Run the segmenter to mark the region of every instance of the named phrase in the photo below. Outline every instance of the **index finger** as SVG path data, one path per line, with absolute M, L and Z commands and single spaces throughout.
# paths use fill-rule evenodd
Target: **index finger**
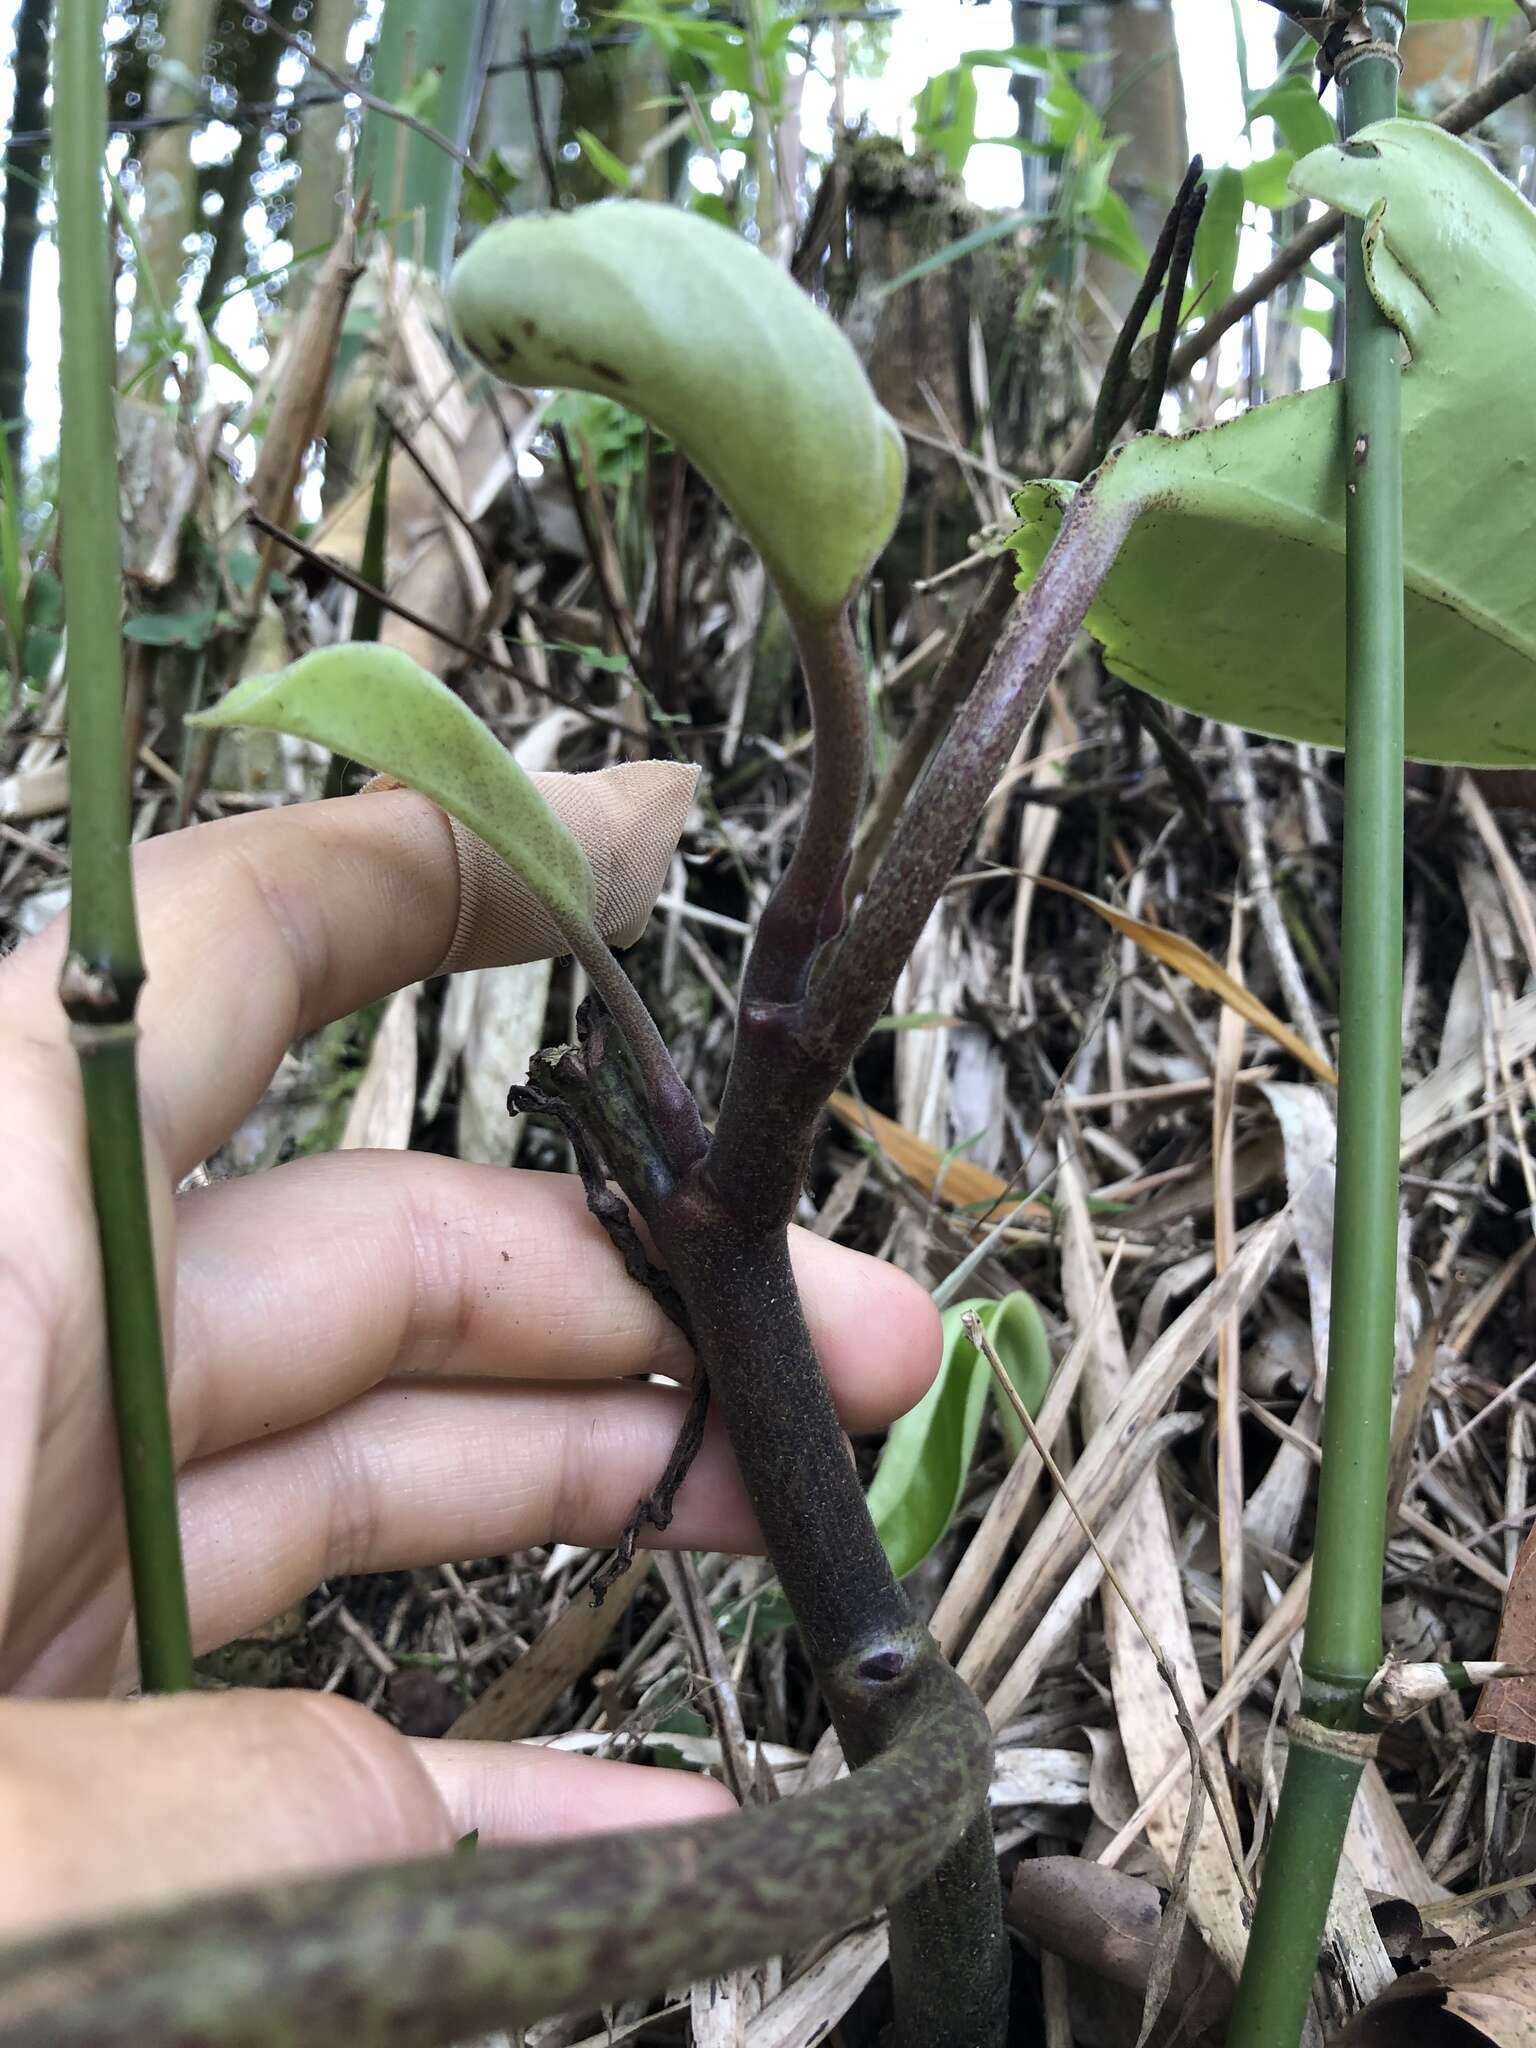
M 447 820 L 435 806 L 411 791 L 311 803 L 214 823 L 153 841 L 135 854 L 134 870 L 147 979 L 139 1010 L 141 1087 L 147 1120 L 171 1176 L 177 1180 L 213 1151 L 261 1097 L 286 1048 L 298 1037 L 431 973 L 447 952 L 458 914 L 459 872 Z M 66 940 L 62 918 L 0 966 L 0 1030 L 35 1040 L 63 1042 L 67 1029 L 55 993 Z

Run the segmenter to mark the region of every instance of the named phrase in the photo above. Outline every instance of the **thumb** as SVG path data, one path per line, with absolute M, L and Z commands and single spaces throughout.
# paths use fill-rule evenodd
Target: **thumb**
M 265 1881 L 442 1853 L 473 1827 L 490 1843 L 678 1821 L 733 1808 L 721 1786 L 689 1774 L 613 1764 L 517 1744 L 410 1742 L 363 1706 L 333 1695 L 294 1691 L 234 1691 L 119 1702 L 0 1701 L 0 1840 L 10 1846 L 0 1865 L 0 1941 L 58 1925 Z
M 6 1701 L 0 1708 L 0 1835 L 12 1848 L 0 1864 L 0 1930 L 11 1935 L 273 1877 L 446 1850 L 455 1839 L 447 1807 L 408 1742 L 358 1704 L 329 1695 L 297 1692 L 233 1692 L 117 1702 Z

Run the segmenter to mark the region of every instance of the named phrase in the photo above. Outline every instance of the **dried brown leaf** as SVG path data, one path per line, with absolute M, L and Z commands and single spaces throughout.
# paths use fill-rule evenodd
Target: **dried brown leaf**
M 1536 1921 L 1528 1920 L 1511 1930 L 1479 1941 L 1433 1965 L 1398 1980 L 1337 2037 L 1333 2048 L 1394 2048 L 1410 2037 L 1418 2048 L 1464 2048 L 1470 2038 L 1480 2037 L 1498 2048 L 1536 2048 Z
M 601 1608 L 584 1596 L 573 1600 L 525 1653 L 463 1712 L 449 1732 L 456 1739 L 510 1741 L 536 1733 L 561 1694 L 589 1671 L 653 1568 L 657 1553 L 640 1551 L 623 1574 L 611 1583 Z
M 998 1176 L 959 1157 L 945 1158 L 936 1148 L 899 1123 L 867 1107 L 852 1096 L 839 1092 L 830 1097 L 829 1110 L 847 1129 L 872 1141 L 899 1170 L 926 1196 L 956 1207 L 995 1206 L 1045 1220 L 1051 1213 L 1045 1204 L 1027 1201 Z
M 1185 1378 L 1205 1354 L 1223 1317 L 1235 1308 L 1245 1309 L 1266 1283 L 1290 1241 L 1290 1218 L 1282 1214 L 1258 1226 L 1242 1244 L 1231 1267 L 1187 1308 L 1149 1350 L 1112 1409 L 1092 1435 L 1071 1474 L 1073 1488 L 1086 1513 L 1099 1518 L 1116 1494 L 1115 1480 Z M 1005 1667 L 1067 1577 L 1082 1547 L 1069 1532 L 1071 1513 L 1062 1497 L 1053 1500 L 982 1620 L 959 1665 L 963 1676 L 976 1687 L 993 1692 L 987 1704 L 995 1725 L 1002 1725 L 1020 1701 Z
M 1073 1857 L 1055 1856 L 1023 1860 L 1016 1871 L 1006 1911 L 1009 1922 L 1047 1950 L 1138 1994 L 1146 1992 L 1162 1919 L 1159 1890 L 1147 1880 Z M 1233 1984 L 1213 1963 L 1197 1933 L 1187 1928 L 1177 1950 L 1171 1977 L 1169 2015 L 1183 2018 L 1182 2042 L 1192 2043 L 1222 2018 L 1231 2005 Z
M 1281 1046 L 1319 1079 L 1337 1086 L 1337 1072 L 1271 1010 L 1205 952 L 1180 935 L 1128 915 L 1113 904 L 1057 880 L 1036 875 L 1035 882 L 1082 903 L 1154 959 L 1191 982 L 1217 995 L 1222 1002 Z
M 1532 1530 L 1521 1547 L 1505 1600 L 1494 1652 L 1495 1661 L 1536 1666 L 1536 1530 Z M 1494 1680 L 1483 1689 L 1473 1721 L 1479 1730 L 1523 1742 L 1536 1741 L 1536 1677 L 1511 1677 Z
M 407 1149 L 414 1119 L 417 1071 L 417 1015 L 419 984 L 398 991 L 390 998 L 371 1047 L 368 1062 L 351 1104 L 340 1144 L 341 1149 Z
M 1128 1527 L 1111 1553 L 1116 1570 L 1178 1682 L 1189 1713 L 1197 1717 L 1205 1702 L 1168 1512 L 1155 1475 L 1149 1474 L 1136 1492 Z M 1106 1590 L 1103 1609 L 1117 1722 L 1138 1799 L 1145 1796 L 1185 1745 L 1175 1708 L 1157 1667 L 1157 1657 L 1117 1596 Z M 1057 1186 L 1063 1210 L 1063 1289 L 1070 1317 L 1077 1327 L 1096 1322 L 1100 1333 L 1083 1380 L 1083 1412 L 1088 1431 L 1096 1430 L 1109 1415 L 1132 1375 L 1114 1312 L 1095 1316 L 1104 1274 L 1092 1234 L 1081 1178 L 1074 1162 L 1064 1158 Z M 1242 1891 L 1224 1841 L 1220 1816 L 1201 1815 L 1191 1871 L 1190 1907 L 1223 1963 L 1233 1972 L 1240 1968 L 1245 1942 Z M 1179 1864 L 1190 1799 L 1185 1790 L 1161 1802 L 1148 1821 L 1148 1839 L 1169 1873 Z M 1236 1839 L 1236 1818 L 1227 1807 L 1228 1832 Z

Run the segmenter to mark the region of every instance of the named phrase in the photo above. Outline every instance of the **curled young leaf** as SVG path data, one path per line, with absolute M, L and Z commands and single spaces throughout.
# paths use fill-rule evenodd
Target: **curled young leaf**
M 880 406 L 847 339 L 780 268 L 739 237 L 693 212 L 639 201 L 613 201 L 564 214 L 525 217 L 485 231 L 458 262 L 449 285 L 449 305 L 467 346 L 502 379 L 523 385 L 573 387 L 606 395 L 650 419 L 681 448 L 735 514 L 791 605 L 823 615 L 844 603 L 893 531 L 904 484 L 906 455 L 896 426 Z
M 214 707 L 189 722 L 208 728 L 247 726 L 282 732 L 316 742 L 410 785 L 470 829 L 521 876 L 563 935 L 586 946 L 601 946 L 595 929 L 596 887 L 586 855 L 512 756 L 461 700 L 406 655 L 376 643 L 357 643 L 315 651 L 276 674 L 248 677 Z
M 964 1331 L 964 1313 L 975 1310 L 1030 1414 L 1037 1412 L 1052 1370 L 1049 1343 L 1033 1300 L 1020 1290 L 997 1300 L 966 1301 L 947 1308 L 942 1315 L 943 1351 L 938 1376 L 923 1401 L 892 1425 L 867 1497 L 870 1512 L 897 1577 L 905 1576 L 926 1558 L 944 1535 L 961 1502 L 988 1396 L 993 1386 L 991 1371 Z
M 1536 761 L 1536 594 L 1519 507 L 1536 464 L 1536 424 L 1524 380 L 1510 370 L 1536 345 L 1536 211 L 1468 145 L 1425 122 L 1395 119 L 1307 155 L 1292 171 L 1292 188 L 1364 220 L 1365 265 L 1373 294 L 1405 338 L 1402 391 L 1406 637 L 1406 751 L 1423 760 L 1493 766 Z M 1137 520 L 1086 621 L 1114 673 L 1163 700 L 1262 732 L 1338 747 L 1344 744 L 1344 508 L 1353 477 L 1373 458 L 1369 446 L 1346 447 L 1340 384 L 1332 383 L 1249 410 L 1234 421 L 1182 437 L 1143 434 L 1108 459 L 1090 488 L 1102 508 L 1137 507 Z M 1017 552 L 1031 575 L 1057 532 L 1071 485 L 1035 483 L 1021 495 Z

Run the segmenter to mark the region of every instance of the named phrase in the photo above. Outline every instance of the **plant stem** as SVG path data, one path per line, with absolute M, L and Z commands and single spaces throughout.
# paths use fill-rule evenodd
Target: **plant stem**
M 46 108 L 50 0 L 23 0 L 15 18 L 14 97 L 11 121 L 13 138 L 5 154 L 3 238 L 0 242 L 0 424 L 9 439 L 17 478 L 25 429 L 24 406 L 33 256 L 38 234 L 38 199 L 44 164 L 44 146 L 39 142 L 17 142 L 15 135 L 35 135 L 42 125 Z
M 295 2048 L 295 2044 L 344 2041 L 358 2048 L 427 2048 L 529 2023 L 554 2011 L 586 2010 L 809 1946 L 871 1914 L 934 1867 L 963 1816 L 984 1800 L 991 1755 L 984 1724 L 957 1729 L 943 1669 L 922 1672 L 905 1743 L 832 1787 L 705 1823 L 450 1856 L 242 1892 L 66 1930 L 0 1952 L 0 2048 Z M 988 2037 L 934 2034 L 920 2048 L 978 2048 Z
M 983 1710 L 915 1620 L 879 1546 L 798 1303 L 783 1224 L 766 1234 L 742 1229 L 697 1174 L 674 1174 L 643 1075 L 612 1019 L 595 1016 L 583 1049 L 540 1056 L 539 1086 L 579 1111 L 667 1257 L 771 1550 L 831 1705 L 854 1776 L 821 1792 L 702 1825 L 500 1853 L 371 1872 L 72 1931 L 0 1956 L 0 2048 L 88 2040 L 105 2048 L 152 2040 L 162 2048 L 276 2048 L 345 2031 L 350 2041 L 412 2048 L 619 1999 L 805 1946 L 893 1901 L 891 1939 L 902 2048 L 1002 2048 L 1008 1960 L 986 1798 L 992 1743 Z
M 846 606 L 829 615 L 790 614 L 812 702 L 815 739 L 812 784 L 805 822 L 793 854 L 762 913 L 743 980 L 736 1041 L 712 1148 L 712 1177 L 731 1203 L 765 1229 L 788 1220 L 802 1177 L 816 1117 L 838 1075 L 812 1079 L 813 1111 L 779 1116 L 786 1051 L 822 951 L 843 929 L 849 868 L 868 769 L 869 708 L 863 668 Z M 768 1146 L 783 1170 L 760 1175 L 763 1129 L 792 1134 L 793 1144 Z
M 61 547 L 67 650 L 72 892 L 69 951 L 59 989 L 81 1064 L 142 1683 L 156 1692 L 189 1687 L 193 1678 L 151 1227 L 137 1091 L 135 1011 L 143 977 L 129 862 L 129 802 L 119 625 L 120 548 L 106 202 L 100 156 L 106 113 L 99 9 L 77 3 L 59 8 L 55 47 L 56 166 L 61 318 Z
M 986 1722 L 981 1707 L 914 1616 L 877 1537 L 800 1305 L 787 1247 L 788 1211 L 761 1216 L 754 1181 L 721 1180 L 710 1162 L 672 1177 L 643 1076 L 629 1069 L 600 1026 L 589 1030 L 582 1051 L 544 1057 L 537 1064 L 541 1087 L 565 1100 L 597 1139 L 615 1176 L 644 1219 L 688 1313 L 693 1339 L 765 1539 L 850 1765 L 858 1771 L 907 1752 L 933 1714 L 963 1752 Z M 891 1955 L 900 2048 L 1001 2048 L 1006 2022 L 1009 1964 L 991 1831 L 984 1800 L 954 1811 L 958 1838 L 925 1881 L 903 1886 L 891 1904 Z M 799 1134 L 769 1110 L 759 1118 L 760 1155 L 799 1146 Z
M 663 1137 L 663 1151 L 669 1170 L 676 1175 L 703 1157 L 708 1141 L 695 1099 L 678 1073 L 661 1033 L 639 993 L 610 948 L 595 932 L 585 933 L 573 928 L 564 934 L 572 952 L 620 1030 L 643 1079 L 646 1096 Z
M 952 876 L 983 808 L 1073 641 L 1136 516 L 1135 507 L 1102 507 L 1089 484 L 1074 496 L 1054 545 L 1025 595 L 1016 601 L 980 675 L 896 824 L 889 846 L 828 967 L 811 989 L 803 1027 L 806 1040 L 839 1075 L 875 1024 L 938 896 Z
M 1302 1662 L 1302 1711 L 1291 1723 L 1288 1765 L 1230 2035 L 1232 2048 L 1294 2048 L 1303 2026 L 1337 1863 L 1358 1779 L 1372 1749 L 1363 1692 L 1381 1661 L 1381 1581 L 1388 1475 L 1396 1303 L 1402 939 L 1403 668 L 1401 337 L 1371 295 L 1364 267 L 1361 223 L 1348 229 L 1345 314 L 1346 538 L 1346 762 L 1338 1153 L 1329 1364 L 1312 1583 Z M 1340 67 L 1341 130 L 1346 139 L 1395 111 L 1397 66 L 1388 50 L 1355 58 Z M 1376 42 L 1394 46 L 1402 24 L 1395 7 L 1370 5 L 1366 16 Z
M 994 559 L 977 594 L 957 626 L 935 674 L 918 692 L 910 723 L 897 752 L 880 781 L 860 829 L 848 883 L 849 899 L 860 896 L 883 853 L 907 798 L 960 703 L 970 693 L 1016 602 L 1018 567 L 1011 550 L 1005 550 Z

